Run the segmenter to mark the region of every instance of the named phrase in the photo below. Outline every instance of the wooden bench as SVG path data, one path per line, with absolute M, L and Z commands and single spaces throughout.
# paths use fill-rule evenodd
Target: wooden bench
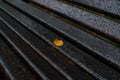
M 0 3 L 0 54 L 0 78 L 4 80 L 4 79 L 27 80 L 43 80 L 41 79 L 48 80 L 67 80 L 65 79 L 72 80 L 120 80 L 120 9 L 119 0 L 113 1 L 114 0 L 105 1 L 95 0 L 93 3 L 93 0 L 36 0 L 1 0 Z M 64 42 L 63 46 L 59 47 L 53 43 L 55 39 L 60 39 Z

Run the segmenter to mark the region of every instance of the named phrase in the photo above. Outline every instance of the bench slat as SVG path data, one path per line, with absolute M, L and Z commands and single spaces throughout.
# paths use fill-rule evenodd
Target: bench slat
M 4 40 L 5 39 L 2 39 L 1 35 L 0 38 L 0 46 L 3 46 L 1 47 L 0 48 L 0 72 L 3 67 L 4 71 L 0 73 L 1 74 L 0 77 L 3 75 L 3 79 L 1 80 L 14 80 L 12 79 L 17 80 L 24 80 L 22 79 L 28 80 L 32 80 L 30 79 L 34 80 L 39 79 L 43 79 L 34 75 L 37 75 L 35 74 L 34 73 L 34 72 L 24 64 L 21 60 L 19 56 L 17 56 L 17 55 L 8 45 Z M 6 74 L 3 74 L 4 73 Z
M 99 12 L 106 15 L 107 17 L 109 14 L 110 18 L 112 16 L 114 18 L 120 19 L 120 1 L 118 0 L 64 0 L 69 2 L 72 3 L 79 5 L 77 6 L 82 6 L 88 9 L 92 9 L 91 10 Z
M 54 0 L 30 0 L 33 2 L 38 3 L 38 4 L 48 8 L 54 11 L 64 15 L 64 16 L 68 16 L 66 17 L 73 19 L 71 20 L 77 21 L 77 23 L 89 29 L 93 30 L 93 31 L 98 33 L 101 34 L 101 35 L 109 38 L 116 41 L 116 42 L 120 42 L 120 24 L 116 22 L 101 16 L 97 15 L 81 9 L 79 8 L 77 8 L 67 4 Z M 16 3 L 11 3 L 13 4 L 17 4 L 18 7 L 17 1 Z M 7 1 L 10 2 L 10 0 Z

